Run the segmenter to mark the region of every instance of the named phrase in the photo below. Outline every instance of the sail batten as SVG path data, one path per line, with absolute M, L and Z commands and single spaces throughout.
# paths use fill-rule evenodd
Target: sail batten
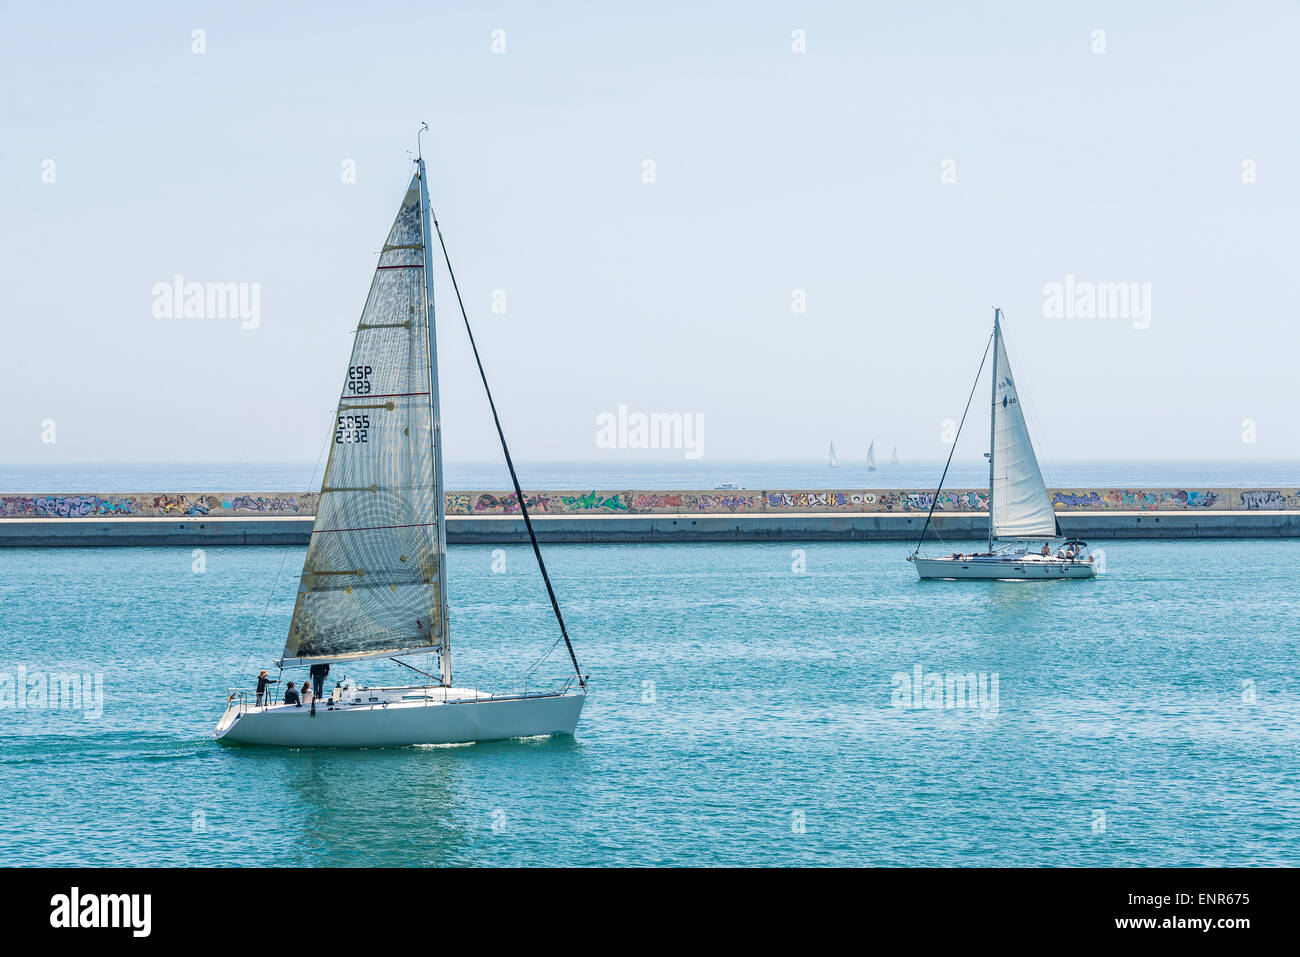
M 1034 451 L 1008 359 L 999 322 L 995 321 L 994 381 L 992 390 L 991 511 L 991 539 L 1018 538 L 1053 538 L 1057 530 L 1056 516 Z
M 445 611 L 440 575 L 444 550 L 437 506 L 441 491 L 434 444 L 432 398 L 435 388 L 426 282 L 420 183 L 418 173 L 411 181 L 377 263 L 367 299 L 359 319 L 336 410 L 318 507 L 282 661 L 308 663 L 427 652 L 446 645 Z

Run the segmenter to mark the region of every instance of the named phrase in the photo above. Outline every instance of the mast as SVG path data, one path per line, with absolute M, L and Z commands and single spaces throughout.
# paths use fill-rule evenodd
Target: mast
M 992 346 L 991 407 L 990 426 L 989 475 L 989 493 L 988 497 L 989 523 L 988 550 L 992 553 L 994 541 L 993 496 L 994 492 L 994 453 L 996 430 L 997 400 L 997 382 L 998 368 L 997 364 L 998 342 L 1000 335 L 1000 308 L 995 307 L 995 315 Z
M 426 325 L 429 360 L 429 388 L 431 408 L 432 443 L 432 467 L 435 484 L 435 517 L 439 552 L 437 566 L 440 622 L 442 637 L 439 659 L 442 685 L 449 688 L 452 683 L 449 622 L 446 587 L 446 571 L 445 503 L 441 447 L 440 404 L 438 393 L 438 370 L 436 346 L 434 299 L 432 281 L 432 257 L 429 203 L 426 170 L 421 153 L 416 160 L 420 185 L 421 218 L 425 285 Z M 421 132 L 429 127 L 425 123 Z

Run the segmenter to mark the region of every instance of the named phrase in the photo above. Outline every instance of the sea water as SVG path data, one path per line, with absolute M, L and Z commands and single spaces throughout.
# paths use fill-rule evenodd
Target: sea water
M 1300 684 L 1295 542 L 1281 541 L 1105 542 L 1106 573 L 1091 582 L 918 582 L 902 544 L 555 545 L 545 552 L 591 693 L 576 737 L 437 747 L 343 751 L 223 747 L 211 737 L 230 685 L 248 687 L 281 649 L 304 549 L 259 547 L 0 550 L 0 701 L 21 672 L 32 706 L 18 708 L 12 694 L 0 712 L 0 864 L 268 865 L 1300 865 Z M 561 686 L 571 669 L 528 547 L 452 546 L 448 557 L 456 684 L 499 690 Z M 384 661 L 334 672 L 331 678 L 404 683 L 419 676 Z M 42 679 L 89 678 L 83 700 L 30 698 Z

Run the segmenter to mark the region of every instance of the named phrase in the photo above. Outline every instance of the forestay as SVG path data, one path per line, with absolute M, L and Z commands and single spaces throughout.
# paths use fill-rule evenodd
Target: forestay
M 357 330 L 336 413 L 320 499 L 283 657 L 286 664 L 433 651 L 444 645 L 446 626 L 442 566 L 446 550 L 440 536 L 440 490 L 430 392 L 435 392 L 431 357 L 419 175 L 413 178 L 380 257 Z

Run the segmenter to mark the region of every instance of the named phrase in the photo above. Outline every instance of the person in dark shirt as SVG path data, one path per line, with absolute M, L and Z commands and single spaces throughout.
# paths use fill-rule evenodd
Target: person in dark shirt
M 301 706 L 301 700 L 298 692 L 295 688 L 294 682 L 291 681 L 287 683 L 284 699 L 284 704 L 292 704 L 296 706 Z
M 277 683 L 278 679 L 270 679 L 269 674 L 267 670 L 262 670 L 259 674 L 257 681 L 256 697 L 256 706 L 261 707 L 268 699 L 267 692 L 269 684 L 273 683 Z
M 323 687 L 325 679 L 328 675 L 330 668 L 329 663 L 318 663 L 312 665 L 310 669 L 310 675 L 315 698 L 320 699 L 323 695 Z

